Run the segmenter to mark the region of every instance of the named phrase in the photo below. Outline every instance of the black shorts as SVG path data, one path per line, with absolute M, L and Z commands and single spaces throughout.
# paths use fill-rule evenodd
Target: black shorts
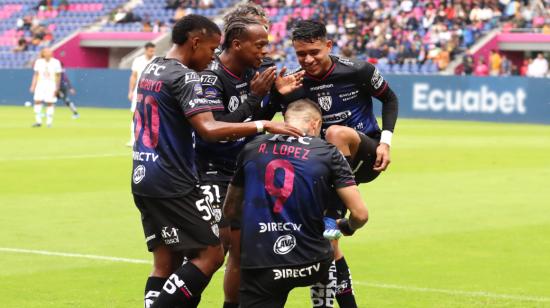
M 215 180 L 207 178 L 205 179 L 201 179 L 201 184 L 200 188 L 203 195 L 210 200 L 214 199 L 214 202 L 211 201 L 212 209 L 215 214 L 216 218 L 219 222 L 219 227 L 222 228 L 230 226 L 234 230 L 240 230 L 241 222 L 240 218 L 234 219 L 229 221 L 224 217 L 223 212 L 223 206 L 227 192 L 228 187 L 230 183 L 230 180 Z
M 136 195 L 134 193 L 134 200 L 137 207 L 141 213 L 141 218 L 148 250 L 152 251 L 162 243 L 174 251 L 180 251 L 204 248 L 208 246 L 214 246 L 220 244 L 219 235 L 219 227 L 215 219 L 209 204 L 204 199 L 199 190 L 195 189 L 187 195 L 175 198 L 153 198 Z
M 367 183 L 375 179 L 381 172 L 373 170 L 374 165 L 376 161 L 376 150 L 379 144 L 379 136 L 372 137 L 368 136 L 361 132 L 357 132 L 359 136 L 361 141 L 359 145 L 358 150 L 350 166 L 352 170 L 355 177 L 355 180 L 358 184 L 363 183 Z
M 293 288 L 309 286 L 320 282 L 326 284 L 328 280 L 329 269 L 332 263 L 332 259 L 304 265 L 277 268 L 257 269 L 241 269 L 240 303 L 240 307 L 245 308 L 273 308 L 284 307 L 289 293 Z

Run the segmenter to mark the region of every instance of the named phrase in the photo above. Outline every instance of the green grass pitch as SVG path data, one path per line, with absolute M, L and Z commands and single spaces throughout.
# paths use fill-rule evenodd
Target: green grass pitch
M 391 168 L 372 184 L 362 185 L 361 190 L 371 214 L 368 225 L 353 237 L 344 239 L 341 243 L 352 271 L 359 307 L 550 307 L 550 126 L 411 120 L 399 120 L 394 141 Z M 128 138 L 129 111 L 81 108 L 82 119 L 72 120 L 65 106 L 57 106 L 54 128 L 30 128 L 33 121 L 32 108 L 0 107 L 0 307 L 142 307 L 143 285 L 152 266 L 145 264 L 17 252 L 7 249 L 23 249 L 148 260 L 152 257 L 146 252 L 138 211 L 134 207 L 130 192 L 131 150 L 124 145 Z M 203 297 L 201 307 L 222 307 L 221 269 L 214 277 Z M 310 307 L 307 288 L 291 292 L 287 307 Z

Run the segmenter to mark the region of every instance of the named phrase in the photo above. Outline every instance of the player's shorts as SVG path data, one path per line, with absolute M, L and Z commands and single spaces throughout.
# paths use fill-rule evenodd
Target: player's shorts
M 374 165 L 376 161 L 376 150 L 379 144 L 379 137 L 377 138 L 370 137 L 361 132 L 357 132 L 359 136 L 361 141 L 359 145 L 358 150 L 350 166 L 352 170 L 355 177 L 355 180 L 358 184 L 363 183 L 367 183 L 373 180 L 380 175 L 380 172 L 373 170 Z
M 220 245 L 219 234 L 219 229 L 211 210 L 198 189 L 197 189 L 184 196 L 175 198 L 155 198 L 140 196 L 134 194 L 134 200 L 137 207 L 141 213 L 141 218 L 148 250 L 152 251 L 160 245 L 164 244 L 174 251 L 179 251 L 204 248 L 208 246 Z
M 240 307 L 253 308 L 273 308 L 284 307 L 289 293 L 293 288 L 309 286 L 320 282 L 326 284 L 328 280 L 329 269 L 332 263 L 332 259 L 304 265 L 262 269 L 241 269 L 240 303 Z
M 57 101 L 56 90 L 55 85 L 52 86 L 48 85 L 44 85 L 38 84 L 35 89 L 34 95 L 33 100 L 34 98 L 34 101 L 50 103 L 56 103 Z
M 223 214 L 223 206 L 230 181 L 206 180 L 201 180 L 201 184 L 200 186 L 201 192 L 204 198 L 208 200 L 211 206 L 213 214 L 220 228 L 229 227 L 229 222 L 225 218 Z

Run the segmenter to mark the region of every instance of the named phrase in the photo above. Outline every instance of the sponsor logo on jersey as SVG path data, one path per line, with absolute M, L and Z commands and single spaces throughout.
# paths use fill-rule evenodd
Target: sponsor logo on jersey
M 199 83 L 198 83 L 194 85 L 193 89 L 195 93 L 197 96 L 202 97 L 203 95 L 202 85 Z
M 145 241 L 148 242 L 156 238 L 156 234 L 152 234 L 152 235 L 146 237 Z
M 182 281 L 178 275 L 174 273 L 168 278 L 163 287 L 164 291 L 165 291 L 169 294 L 174 294 L 178 289 L 182 292 L 184 293 L 185 297 L 190 298 L 194 295 L 193 294 L 186 285 L 184 281 Z
M 333 88 L 334 86 L 334 84 L 322 84 L 324 85 L 320 85 L 315 87 L 311 87 L 310 90 L 311 91 L 318 91 L 326 89 Z
M 279 255 L 283 255 L 288 253 L 293 250 L 296 246 L 296 240 L 294 236 L 290 234 L 286 234 L 288 235 L 283 235 L 278 238 L 275 242 L 274 246 L 273 247 L 274 252 Z
M 167 68 L 164 66 L 153 63 L 151 63 L 145 68 L 144 73 L 145 74 L 147 75 L 152 73 L 156 76 L 160 76 L 160 71 L 161 71 Z
M 201 78 L 201 83 L 203 84 L 214 85 L 216 82 L 218 77 L 214 75 L 202 75 Z
M 236 96 L 231 96 L 228 106 L 229 111 L 231 112 L 235 111 L 238 107 L 240 103 L 239 98 Z
M 148 162 L 151 161 L 156 162 L 156 161 L 159 157 L 159 155 L 154 153 L 144 152 L 140 152 L 134 151 L 133 154 L 133 160 L 136 161 L 144 161 Z M 144 170 L 143 173 L 145 172 Z
M 268 140 L 273 141 L 277 141 L 286 142 L 290 143 L 297 140 L 300 143 L 305 145 L 309 145 L 311 140 L 314 138 L 310 137 L 300 137 L 298 138 L 290 136 L 285 136 L 277 134 L 274 135 Z
M 527 112 L 525 102 L 527 94 L 524 88 L 516 88 L 515 93 L 511 91 L 505 91 L 498 93 L 490 90 L 488 86 L 482 85 L 479 90 L 466 90 L 468 91 L 432 88 L 428 83 L 415 83 L 413 86 L 413 110 L 424 111 L 443 112 L 441 111 L 456 112 L 491 114 L 499 113 L 506 114 L 524 114 Z
M 266 223 L 260 222 L 259 224 L 258 222 L 259 228 L 259 233 L 271 232 L 286 231 L 301 231 L 302 225 L 302 224 L 291 223 L 289 222 L 284 223 L 280 222 L 276 223 L 277 222 L 270 222 Z
M 352 66 L 354 66 L 354 64 L 350 59 L 344 58 L 339 58 L 338 61 L 339 62 L 345 65 Z
M 164 240 L 166 245 L 172 244 L 179 243 L 179 239 L 178 232 L 177 234 L 178 229 L 174 227 L 168 228 L 170 227 L 165 226 L 161 231 L 161 235 Z
M 200 79 L 199 75 L 195 72 L 189 72 L 185 74 L 185 83 L 193 82 L 197 82 L 201 80 Z
M 342 112 L 341 112 L 324 116 L 322 117 L 324 125 L 325 124 L 338 123 L 344 121 L 350 117 L 351 117 L 352 113 L 351 111 L 347 110 Z
M 329 111 L 332 105 L 332 97 L 330 96 L 321 96 L 319 97 L 318 98 L 318 102 L 322 109 L 326 111 Z
M 240 84 L 239 84 L 235 86 L 237 90 L 238 89 L 248 86 L 247 85 L 249 84 L 247 83 L 242 83 Z
M 379 71 L 375 67 L 375 70 L 371 79 L 371 84 L 375 90 L 378 90 L 382 85 L 384 81 L 384 80 Z
M 133 173 L 133 180 L 134 184 L 138 184 L 142 181 L 145 176 L 145 170 L 146 172 L 145 166 L 141 165 L 140 165 L 136 167 Z
M 214 87 L 207 87 L 204 91 L 204 97 L 208 99 L 215 99 L 218 95 L 219 94 L 218 90 Z
M 273 269 L 274 279 L 275 280 L 293 278 L 309 277 L 310 276 L 314 273 L 319 271 L 320 267 L 320 263 L 316 264 L 301 268 L 289 268 Z

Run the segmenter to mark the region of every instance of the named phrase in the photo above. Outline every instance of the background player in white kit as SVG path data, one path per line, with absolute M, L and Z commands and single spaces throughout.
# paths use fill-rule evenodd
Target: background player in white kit
M 131 103 L 131 111 L 133 115 L 136 109 L 137 99 L 137 88 L 138 82 L 142 72 L 145 68 L 155 57 L 154 55 L 156 48 L 155 44 L 149 42 L 144 45 L 145 50 L 144 55 L 138 57 L 134 59 L 132 65 L 131 70 L 132 72 L 129 81 L 129 87 L 128 98 Z M 127 146 L 132 147 L 135 139 L 134 133 L 133 118 L 130 124 L 131 139 L 127 144 Z
M 49 128 L 53 124 L 54 107 L 57 100 L 57 93 L 60 87 L 61 75 L 62 69 L 60 61 L 54 58 L 53 57 L 51 49 L 45 47 L 41 52 L 41 57 L 35 61 L 33 78 L 29 92 L 34 93 L 34 101 L 35 123 L 32 127 L 41 127 L 43 114 L 42 115 L 43 102 L 47 104 L 46 111 L 46 123 Z

